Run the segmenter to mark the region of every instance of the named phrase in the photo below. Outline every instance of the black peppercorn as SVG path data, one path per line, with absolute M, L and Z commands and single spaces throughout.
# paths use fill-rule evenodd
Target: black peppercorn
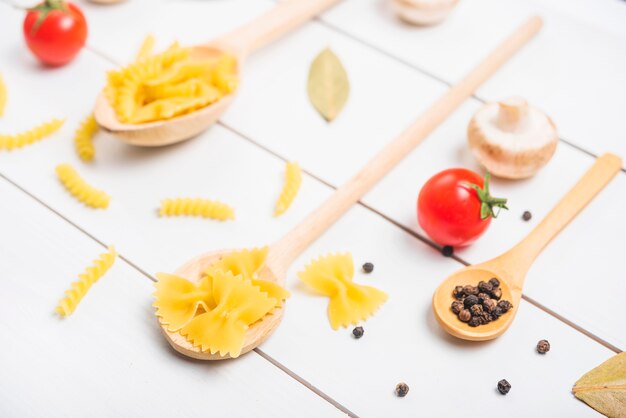
M 501 299 L 502 295 L 502 290 L 499 288 L 494 288 L 491 293 L 491 295 L 494 299 L 499 300 Z
M 469 325 L 473 327 L 476 327 L 483 324 L 483 321 L 481 317 L 477 316 L 474 316 L 469 320 L 468 325 Z
M 498 382 L 497 387 L 498 391 L 502 394 L 505 395 L 510 391 L 511 387 L 510 383 L 505 379 L 503 379 Z
M 492 319 L 498 319 L 503 313 L 501 308 L 500 307 L 496 307 L 491 313 Z
M 354 337 L 354 338 L 358 339 L 362 337 L 364 333 L 364 331 L 363 327 L 359 326 L 358 326 L 353 329 L 352 333 Z
M 481 304 L 477 303 L 477 304 L 471 306 L 470 311 L 473 317 L 474 316 L 478 316 L 482 314 L 483 312 L 483 308 Z
M 523 220 L 525 221 L 529 221 L 532 217 L 532 215 L 530 211 L 524 211 L 522 217 Z
M 477 287 L 471 285 L 467 285 L 463 287 L 463 291 L 466 296 L 471 295 L 478 295 L 479 292 Z
M 451 257 L 452 256 L 454 252 L 454 248 L 452 246 L 447 245 L 443 247 L 442 247 L 441 251 L 443 256 L 447 257 Z
M 494 289 L 499 287 L 500 285 L 500 283 L 498 279 L 494 277 L 489 280 L 489 282 L 492 286 Z
M 453 313 L 457 314 L 457 315 L 463 310 L 464 306 L 463 302 L 459 301 L 453 301 L 451 305 L 451 310 L 452 308 Z
M 463 290 L 463 286 L 456 286 L 453 291 L 453 296 L 457 299 L 462 299 L 465 295 Z
M 502 311 L 504 313 L 508 312 L 512 307 L 512 305 L 509 301 L 505 300 L 500 300 L 497 305 Z
M 367 262 L 362 265 L 362 268 L 365 273 L 370 273 L 374 270 L 374 266 L 371 262 Z
M 490 299 L 491 299 L 491 296 L 489 294 L 483 293 L 479 293 L 477 296 L 479 300 L 479 303 L 483 303 L 485 300 Z
M 543 354 L 547 353 L 550 349 L 550 344 L 547 340 L 543 339 L 537 343 L 537 344 L 536 348 L 538 353 Z
M 478 298 L 477 296 L 471 294 L 465 298 L 463 302 L 464 302 L 464 307 L 467 309 L 478 303 L 479 303 Z
M 409 387 L 406 383 L 402 382 L 397 384 L 395 390 L 395 394 L 399 397 L 405 397 L 408 393 L 409 391 Z
M 482 305 L 485 311 L 490 313 L 494 310 L 496 309 L 497 305 L 496 301 L 492 299 L 488 299 L 484 300 Z
M 460 311 L 458 315 L 459 320 L 463 322 L 468 322 L 472 318 L 470 310 L 466 309 L 464 309 Z
M 480 292 L 487 293 L 491 293 L 493 289 L 493 286 L 488 282 L 480 281 L 478 285 L 478 288 Z
M 482 322 L 482 324 L 486 324 L 492 321 L 492 319 L 491 315 L 487 312 L 483 312 L 478 316 L 481 318 Z

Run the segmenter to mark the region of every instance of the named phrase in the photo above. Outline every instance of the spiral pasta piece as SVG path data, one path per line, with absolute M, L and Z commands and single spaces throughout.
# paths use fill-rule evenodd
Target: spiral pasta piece
M 227 204 L 217 201 L 199 198 L 175 198 L 173 199 L 164 199 L 161 204 L 160 213 L 161 216 L 194 216 L 208 218 L 222 221 L 235 219 L 234 209 Z
M 65 297 L 61 299 L 55 310 L 55 312 L 64 317 L 71 315 L 93 284 L 99 280 L 112 266 L 117 256 L 115 249 L 111 245 L 105 253 L 101 254 L 99 258 L 93 261 L 92 265 L 86 268 L 85 272 L 79 275 L 78 280 L 73 282 L 70 288 L 65 293 Z
M 93 144 L 93 137 L 99 129 L 99 127 L 93 115 L 90 115 L 83 121 L 75 132 L 74 141 L 75 149 L 77 154 L 82 161 L 89 162 L 93 160 L 95 153 L 95 148 Z
M 149 33 L 144 39 L 137 53 L 136 58 L 137 61 L 144 59 L 152 55 L 155 43 L 155 39 L 153 35 Z
M 279 216 L 285 212 L 290 207 L 298 192 L 302 181 L 302 174 L 300 166 L 295 162 L 288 162 L 286 165 L 285 182 L 281 194 L 276 202 L 274 216 Z
M 7 99 L 7 92 L 6 85 L 1 74 L 0 75 L 0 116 L 1 118 L 4 114 L 4 110 L 6 105 Z
M 29 130 L 16 134 L 11 135 L 5 134 L 0 134 L 0 149 L 11 150 L 35 143 L 46 137 L 51 135 L 61 128 L 64 122 L 62 119 L 54 119 L 50 121 L 43 123 Z
M 56 172 L 59 179 L 71 195 L 72 195 L 78 200 L 88 206 L 95 208 L 107 208 L 111 197 L 106 193 L 93 187 L 84 181 L 73 167 L 68 164 L 61 164 L 56 167 Z

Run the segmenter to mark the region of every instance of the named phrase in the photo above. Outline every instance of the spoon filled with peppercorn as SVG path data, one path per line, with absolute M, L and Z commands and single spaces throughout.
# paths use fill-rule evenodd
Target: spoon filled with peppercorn
M 464 340 L 481 341 L 493 339 L 503 334 L 512 322 L 520 302 L 526 274 L 533 262 L 543 249 L 610 181 L 621 169 L 622 163 L 620 158 L 612 154 L 604 154 L 596 160 L 592 166 L 531 233 L 509 251 L 489 261 L 476 265 L 468 266 L 456 272 L 443 281 L 434 293 L 432 301 L 433 311 L 440 325 L 450 334 Z

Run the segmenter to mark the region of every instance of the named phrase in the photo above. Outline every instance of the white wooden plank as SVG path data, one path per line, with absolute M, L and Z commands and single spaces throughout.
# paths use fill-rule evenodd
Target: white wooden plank
M 5 337 L 0 348 L 0 415 L 7 417 L 130 416 L 175 417 L 205 417 L 207 413 L 233 417 L 346 416 L 340 411 L 254 352 L 238 360 L 210 364 L 191 361 L 175 354 L 162 337 L 151 306 L 153 286 L 150 280 L 119 259 L 105 277 L 95 284 L 71 317 L 60 319 L 53 313 L 54 307 L 66 288 L 103 248 L 95 242 L 4 180 L 0 179 L 0 269 L 0 330 Z
M 323 19 L 349 33 L 449 82 L 458 80 L 522 21 L 531 14 L 540 14 L 545 20 L 545 27 L 535 40 L 508 64 L 479 91 L 479 95 L 489 100 L 496 100 L 511 94 L 518 94 L 526 97 L 554 117 L 562 135 L 570 141 L 597 154 L 610 150 L 626 157 L 626 144 L 622 139 L 626 134 L 626 127 L 622 122 L 621 111 L 626 105 L 626 38 L 556 11 L 555 7 L 546 7 L 541 2 L 508 0 L 462 1 L 454 12 L 440 25 L 428 28 L 419 28 L 399 23 L 386 2 L 377 0 L 360 1 L 348 0 L 325 14 Z M 601 9 L 595 2 L 591 8 Z M 617 9 L 626 9 L 622 4 Z

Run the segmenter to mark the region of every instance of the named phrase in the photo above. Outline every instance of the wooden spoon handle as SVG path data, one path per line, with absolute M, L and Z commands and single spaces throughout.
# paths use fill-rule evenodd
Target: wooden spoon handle
M 239 51 L 240 55 L 244 56 L 270 43 L 296 28 L 339 1 L 337 0 L 285 0 L 269 11 L 247 24 L 222 37 L 219 41 L 232 47 Z
M 398 163 L 445 119 L 486 80 L 537 33 L 543 24 L 539 17 L 532 17 L 518 28 L 511 36 L 502 43 L 464 78 L 441 97 L 406 130 L 402 134 L 383 149 L 355 176 L 347 183 L 338 189 L 331 197 L 294 229 L 272 247 L 272 251 L 268 259 L 268 264 L 280 278 L 295 258 L 336 221 L 375 184 Z
M 510 270 L 508 273 L 515 283 L 521 289 L 526 272 L 543 249 L 569 222 L 575 218 L 578 214 L 613 178 L 620 171 L 622 164 L 621 158 L 613 154 L 607 153 L 598 158 L 592 166 L 575 185 L 531 232 L 527 237 L 509 251 L 499 258 L 507 258 L 506 264 Z

